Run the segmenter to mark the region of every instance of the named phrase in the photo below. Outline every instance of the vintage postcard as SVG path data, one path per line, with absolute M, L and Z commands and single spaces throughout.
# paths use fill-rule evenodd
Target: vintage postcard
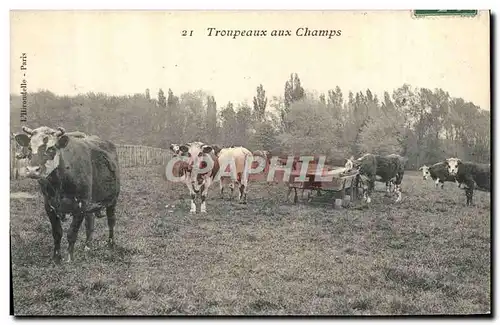
M 302 11 L 24 11 L 10 11 L 10 229 L 13 309 L 16 316 L 97 315 L 246 315 L 491 315 L 491 208 L 490 11 L 484 10 Z

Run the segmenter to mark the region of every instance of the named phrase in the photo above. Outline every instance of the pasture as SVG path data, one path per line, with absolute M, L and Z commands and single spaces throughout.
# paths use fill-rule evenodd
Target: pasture
M 445 190 L 436 189 L 432 181 L 423 181 L 420 173 L 407 171 L 402 183 L 403 201 L 397 204 L 384 197 L 385 184 L 378 183 L 370 207 L 360 202 L 349 209 L 333 210 L 331 204 L 317 201 L 295 205 L 286 202 L 287 187 L 283 184 L 249 183 L 248 205 L 219 198 L 218 182 L 211 188 L 207 202 L 207 214 L 189 215 L 189 196 L 184 184 L 166 183 L 159 167 L 141 167 L 122 168 L 122 189 L 118 206 L 115 232 L 116 248 L 106 248 L 107 230 L 106 218 L 96 219 L 93 250 L 83 251 L 85 232 L 82 224 L 75 250 L 75 262 L 54 265 L 51 260 L 53 244 L 49 222 L 35 181 L 25 179 L 11 182 L 11 193 L 26 192 L 34 195 L 16 195 L 11 198 L 11 227 L 12 275 L 15 315 L 165 315 L 169 314 L 212 315 L 251 315 L 274 314 L 283 315 L 450 314 L 490 313 L 490 193 L 475 191 L 475 206 L 466 208 L 464 190 L 451 183 L 445 183 Z M 63 253 L 66 257 L 68 219 L 64 224 Z

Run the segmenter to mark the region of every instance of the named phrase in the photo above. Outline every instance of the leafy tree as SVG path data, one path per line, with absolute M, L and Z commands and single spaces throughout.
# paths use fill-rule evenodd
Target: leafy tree
M 167 105 L 166 98 L 162 89 L 160 87 L 158 95 L 158 103 L 160 107 L 165 108 L 166 108 Z M 170 88 L 169 90 L 169 94 L 171 92 Z
M 221 140 L 222 144 L 226 146 L 235 145 L 235 143 L 237 128 L 236 113 L 234 109 L 234 105 L 229 101 L 228 104 L 222 109 L 220 114 L 221 124 Z
M 209 135 L 209 139 L 211 143 L 215 143 L 217 140 L 218 131 L 217 124 L 217 105 L 214 96 L 207 96 L 207 130 Z
M 266 93 L 261 83 L 257 88 L 257 93 L 255 97 L 254 95 L 253 102 L 253 107 L 255 116 L 257 121 L 261 121 L 263 120 L 265 116 L 265 112 L 267 104 L 267 100 Z

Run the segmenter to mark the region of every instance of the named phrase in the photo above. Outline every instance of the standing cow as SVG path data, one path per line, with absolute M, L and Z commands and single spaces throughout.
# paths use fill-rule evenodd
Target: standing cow
M 182 166 L 182 180 L 188 188 L 191 198 L 191 206 L 190 213 L 196 213 L 196 206 L 195 201 L 197 194 L 201 194 L 201 200 L 200 213 L 206 213 L 206 199 L 209 188 L 213 182 L 214 178 L 217 174 L 219 169 L 218 161 L 213 148 L 209 145 L 208 145 L 198 141 L 181 145 L 173 144 L 169 148 L 176 154 L 184 159 L 180 162 Z
M 240 203 L 246 203 L 248 184 L 248 176 L 251 168 L 251 164 L 253 161 L 253 155 L 249 150 L 240 146 L 239 147 L 227 148 L 223 148 L 220 152 L 218 157 L 219 165 L 223 168 L 220 173 L 229 172 L 231 176 L 220 176 L 220 191 L 221 199 L 223 196 L 224 184 L 228 183 L 231 190 L 231 197 L 232 197 L 235 185 L 239 186 L 238 196 Z
M 28 164 L 28 160 L 27 158 L 29 154 L 28 148 L 26 147 L 21 146 L 16 142 L 18 141 L 14 141 L 14 154 L 13 161 L 11 158 L 11 162 L 14 163 L 12 167 L 14 175 L 14 179 L 18 179 L 25 176 L 25 171 Z M 17 134 L 11 134 L 11 140 L 15 139 L 16 135 Z
M 53 129 L 45 126 L 35 129 L 23 127 L 24 134 L 15 135 L 16 142 L 29 150 L 29 163 L 26 169 L 26 176 L 37 180 L 44 198 L 45 210 L 51 223 L 54 242 L 53 260 L 59 264 L 61 258 L 60 247 L 62 235 L 61 217 L 69 213 L 74 216 L 67 235 L 68 243 L 68 262 L 72 261 L 74 248 L 79 229 L 84 219 L 86 224 L 86 250 L 90 250 L 94 225 L 94 214 L 105 207 L 108 222 L 109 232 L 108 243 L 111 247 L 114 243 L 115 210 L 120 190 L 120 175 L 115 144 L 108 141 L 102 140 L 96 136 L 84 137 L 76 137 L 68 136 L 63 128 Z
M 265 175 L 267 175 L 270 166 L 271 156 L 270 152 L 266 150 L 257 150 L 252 153 L 253 157 L 260 157 L 265 160 L 265 165 L 263 171 L 261 172 Z M 254 161 L 252 168 L 255 169 L 257 168 L 258 164 L 257 160 L 255 163 Z
M 345 166 L 346 172 L 354 168 L 358 169 L 362 180 L 364 179 L 368 182 L 367 191 L 364 193 L 367 204 L 371 202 L 371 195 L 374 189 L 377 176 L 381 177 L 379 181 L 386 183 L 386 191 L 390 193 L 392 182 L 395 186 L 395 191 L 397 195 L 396 202 L 400 201 L 402 197 L 401 190 L 401 184 L 404 174 L 405 165 L 407 160 L 406 158 L 396 154 L 393 154 L 384 156 L 372 154 L 366 154 L 356 160 L 352 157 L 346 162 Z
M 456 158 L 447 158 L 445 161 L 449 174 L 455 177 L 459 183 L 464 183 L 466 186 L 466 205 L 468 206 L 473 204 L 473 192 L 475 188 L 489 192 L 491 189 L 491 164 L 483 164 L 471 162 L 464 162 L 460 159 Z
M 440 183 L 441 185 L 441 189 L 445 188 L 444 187 L 444 182 L 455 182 L 460 189 L 461 184 L 456 179 L 454 176 L 450 176 L 447 166 L 445 162 L 439 162 L 431 166 L 422 165 L 419 169 L 423 175 L 423 180 L 427 180 L 430 176 L 430 178 L 435 181 L 435 185 L 437 188 Z

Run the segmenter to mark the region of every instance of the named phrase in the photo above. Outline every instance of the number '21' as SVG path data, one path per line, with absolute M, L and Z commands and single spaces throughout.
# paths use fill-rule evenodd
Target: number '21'
M 182 32 L 182 36 L 188 36 L 188 31 L 184 30 Z M 193 34 L 193 30 L 190 30 L 189 32 L 189 36 L 192 36 Z

